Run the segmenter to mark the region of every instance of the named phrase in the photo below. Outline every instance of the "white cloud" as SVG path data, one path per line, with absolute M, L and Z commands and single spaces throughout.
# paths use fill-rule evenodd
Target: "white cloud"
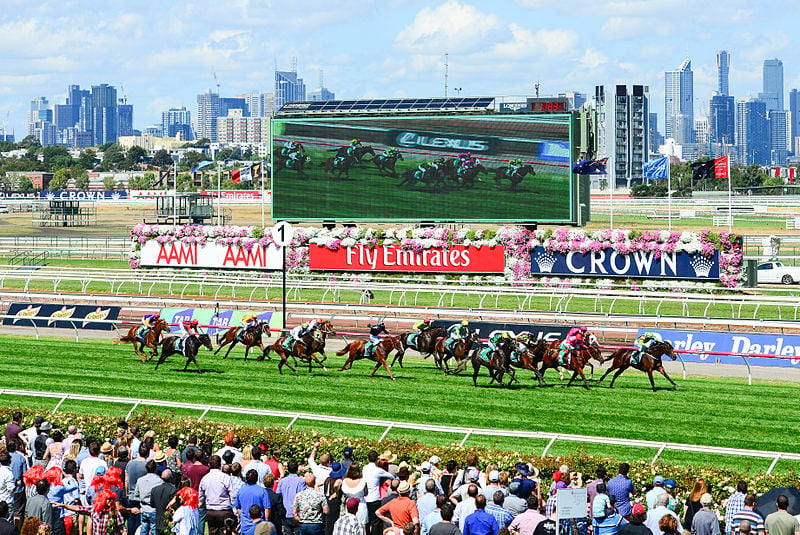
M 556 29 L 552 30 L 541 29 L 534 32 L 513 22 L 509 27 L 513 38 L 510 42 L 499 43 L 493 47 L 492 56 L 501 60 L 536 57 L 541 59 L 543 55 L 550 59 L 572 53 L 579 39 L 578 33 L 571 30 Z
M 609 18 L 602 26 L 598 33 L 600 39 L 612 41 L 638 38 L 643 37 L 651 38 L 655 36 L 665 37 L 671 35 L 674 29 L 671 23 L 651 17 L 641 17 L 615 16 Z
M 608 64 L 609 58 L 602 52 L 596 49 L 587 49 L 583 55 L 578 61 L 580 66 L 585 69 L 597 69 Z
M 419 11 L 411 24 L 402 29 L 397 35 L 394 42 L 396 47 L 403 50 L 412 50 L 442 53 L 449 51 L 456 52 L 469 52 L 484 46 L 487 39 L 492 33 L 502 28 L 502 24 L 496 15 L 484 13 L 471 5 L 461 3 L 456 0 L 449 0 L 435 8 L 426 7 Z

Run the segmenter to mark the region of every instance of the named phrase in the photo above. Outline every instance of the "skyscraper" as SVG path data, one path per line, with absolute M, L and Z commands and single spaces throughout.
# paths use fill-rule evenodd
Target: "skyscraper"
M 736 129 L 735 124 L 735 118 L 736 108 L 733 96 L 727 96 L 715 94 L 711 99 L 709 113 L 711 141 L 714 143 L 720 143 L 732 146 L 735 142 Z
M 794 152 L 795 150 L 796 139 L 800 136 L 800 92 L 796 89 L 792 89 L 789 94 L 790 127 L 790 145 L 789 149 Z
M 752 96 L 745 96 L 737 102 L 737 133 L 736 140 L 741 152 L 744 163 L 748 164 L 768 165 L 770 161 L 770 132 L 765 102 Z
M 118 117 L 118 136 L 133 136 L 133 104 L 128 104 L 126 99 L 119 99 L 117 107 Z
M 665 73 L 665 134 L 667 138 L 673 138 L 679 144 L 693 143 L 694 122 L 693 101 L 693 73 L 691 69 L 691 62 L 687 57 L 678 68 Z
M 770 133 L 771 165 L 785 165 L 788 157 L 789 149 L 788 142 L 789 134 L 788 132 L 789 112 L 781 110 L 769 110 L 768 114 Z
M 33 135 L 36 123 L 47 119 L 48 111 L 52 116 L 52 112 L 49 108 L 49 103 L 46 97 L 42 96 L 35 98 L 31 101 L 28 116 L 28 135 Z
M 306 87 L 302 78 L 299 78 L 296 71 L 275 71 L 275 109 L 278 110 L 285 104 L 289 102 L 306 100 Z
M 758 96 L 767 103 L 767 112 L 773 109 L 784 110 L 784 94 L 783 65 L 781 60 L 777 59 L 768 59 L 764 61 L 763 68 L 763 93 Z
M 92 86 L 91 94 L 92 104 L 92 121 L 93 145 L 101 145 L 108 142 L 116 142 L 118 139 L 118 125 L 117 92 L 114 87 L 107 84 L 101 84 L 96 86 Z
M 247 114 L 244 116 L 257 117 L 266 117 L 271 115 L 274 111 L 274 94 L 270 93 L 251 92 L 245 94 L 237 95 L 237 98 L 244 99 L 246 106 Z
M 179 108 L 170 108 L 169 110 L 162 112 L 162 121 L 161 128 L 163 136 L 172 137 L 179 135 L 185 140 L 189 140 L 193 139 L 191 125 L 191 112 L 184 106 Z
M 213 142 L 217 142 L 217 119 L 220 115 L 220 101 L 219 94 L 213 92 L 207 88 L 206 92 L 197 96 L 197 105 L 198 105 L 196 134 L 199 139 L 208 139 Z
M 648 124 L 649 128 L 649 145 L 650 153 L 657 154 L 660 146 L 664 143 L 664 139 L 658 130 L 658 120 L 657 113 L 650 111 Z
M 649 87 L 640 85 L 633 85 L 630 89 L 624 84 L 614 86 L 597 86 L 595 96 L 597 107 L 598 120 L 604 120 L 604 127 L 597 129 L 603 131 L 613 139 L 614 148 L 607 147 L 601 156 L 613 156 L 613 184 L 617 187 L 628 187 L 632 184 L 642 182 L 643 165 L 649 158 L 650 135 L 649 130 Z
M 730 58 L 730 53 L 726 50 L 722 50 L 717 53 L 718 86 L 719 95 L 725 96 L 729 96 L 729 80 Z

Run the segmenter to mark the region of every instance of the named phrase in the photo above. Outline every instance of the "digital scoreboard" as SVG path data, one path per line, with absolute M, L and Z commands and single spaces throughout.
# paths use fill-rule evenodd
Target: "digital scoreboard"
M 528 109 L 526 110 L 530 113 L 565 113 L 569 111 L 568 99 L 565 97 L 536 97 L 527 99 Z

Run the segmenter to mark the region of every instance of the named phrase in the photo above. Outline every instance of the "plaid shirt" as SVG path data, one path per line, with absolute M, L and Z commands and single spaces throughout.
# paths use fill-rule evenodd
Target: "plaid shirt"
M 347 513 L 339 518 L 335 523 L 333 527 L 333 535 L 364 535 L 364 530 L 363 526 L 355 515 Z
M 737 491 L 729 499 L 726 507 L 725 528 L 725 532 L 729 534 L 731 530 L 732 521 L 735 514 L 741 512 L 744 508 L 745 494 Z
M 126 526 L 122 516 L 118 511 L 98 513 L 93 510 L 93 506 L 78 506 L 81 512 L 91 516 L 92 526 L 91 535 L 122 535 Z
M 556 495 L 554 492 L 548 499 L 546 503 L 545 510 L 545 517 L 550 518 L 555 510 L 556 506 Z
M 491 514 L 494 517 L 498 524 L 499 528 L 506 528 L 510 525 L 514 518 L 513 514 L 506 509 L 496 504 L 492 503 L 487 505 L 485 509 L 487 513 Z

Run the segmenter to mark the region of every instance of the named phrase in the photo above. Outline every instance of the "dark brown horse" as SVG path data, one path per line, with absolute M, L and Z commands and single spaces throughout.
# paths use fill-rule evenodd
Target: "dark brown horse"
M 298 157 L 295 159 L 291 159 L 287 157 L 278 156 L 275 161 L 275 174 L 282 170 L 290 170 L 297 171 L 300 176 L 305 176 L 304 166 L 312 166 L 310 157 L 304 153 L 298 153 Z
M 349 343 L 341 350 L 336 352 L 336 355 L 341 356 L 348 354 L 346 362 L 338 371 L 343 371 L 351 368 L 354 361 L 366 358 L 377 363 L 369 377 L 373 377 L 377 370 L 383 365 L 392 381 L 396 381 L 393 376 L 387 363 L 389 353 L 393 350 L 399 349 L 399 337 L 395 336 L 389 336 L 382 339 L 374 348 L 369 356 L 364 355 L 367 341 L 360 340 Z
M 397 161 L 404 159 L 401 153 L 397 152 L 390 156 L 386 156 L 382 154 L 374 157 L 372 161 L 376 166 L 380 174 L 387 174 L 393 177 L 397 177 L 397 173 L 395 167 Z
M 226 331 L 218 348 L 214 353 L 216 355 L 226 345 L 231 344 L 223 357 L 225 359 L 238 342 L 242 344 L 246 347 L 244 358 L 246 362 L 250 347 L 257 346 L 262 350 L 262 355 L 265 350 L 264 344 L 262 340 L 262 334 L 269 336 L 270 331 L 268 322 L 261 321 L 257 326 L 246 329 L 242 337 L 238 336 L 244 327 L 238 326 L 231 327 Z
M 405 352 L 409 349 L 417 350 L 425 359 L 434 352 L 436 343 L 439 339 L 446 336 L 445 330 L 441 327 L 432 327 L 418 334 L 417 332 L 409 333 L 404 333 L 399 336 L 399 346 L 391 364 L 392 368 L 397 361 L 402 369 L 403 366 L 402 362 Z
M 591 358 L 603 362 L 602 356 L 597 345 L 590 342 L 591 345 L 585 347 L 574 349 L 568 355 L 567 369 L 573 372 L 572 376 L 566 386 L 571 386 L 572 382 L 579 376 L 583 379 L 584 385 L 587 390 L 589 389 L 588 383 L 584 374 L 583 369 Z M 562 340 L 555 340 L 544 346 L 540 353 L 541 363 L 540 372 L 541 376 L 539 381 L 540 387 L 545 385 L 543 377 L 546 370 L 551 368 L 555 369 L 562 366 L 559 361 L 559 356 Z
M 130 328 L 128 334 L 113 342 L 114 344 L 133 343 L 135 352 L 142 362 L 148 361 L 158 354 L 158 345 L 161 340 L 161 332 L 169 332 L 170 328 L 165 319 L 159 319 L 153 324 L 153 328 L 146 331 L 143 338 L 136 336 L 140 326 L 134 326 Z M 145 347 L 153 350 L 149 356 L 144 353 Z
M 530 175 L 535 176 L 535 172 L 532 166 L 528 164 L 519 167 L 513 174 L 509 175 L 507 174 L 508 168 L 507 166 L 502 166 L 496 169 L 495 182 L 498 189 L 501 187 L 501 182 L 504 178 L 510 180 L 510 186 L 509 190 L 511 191 L 515 190 L 518 184 L 521 183 L 525 176 Z
M 187 359 L 183 372 L 187 370 L 190 362 L 194 363 L 199 374 L 201 371 L 196 359 L 200 347 L 206 347 L 210 352 L 213 348 L 209 335 L 204 334 L 192 335 L 185 340 L 183 348 L 183 354 Z M 159 365 L 163 364 L 169 355 L 180 354 L 176 346 L 180 338 L 179 336 L 168 336 L 162 342 L 162 351 L 154 369 L 157 370 Z
M 609 388 L 613 388 L 614 381 L 628 368 L 632 367 L 641 371 L 647 374 L 651 384 L 653 391 L 655 391 L 655 387 L 653 377 L 653 371 L 659 371 L 677 390 L 677 385 L 668 375 L 663 367 L 662 358 L 665 355 L 673 360 L 677 359 L 672 346 L 669 341 L 664 341 L 655 343 L 643 351 L 637 364 L 631 364 L 631 358 L 635 349 L 618 349 L 605 361 L 612 361 L 612 365 L 607 370 L 598 382 L 600 382 L 612 371 L 617 370 L 612 379 Z
M 325 372 L 327 369 L 323 364 L 326 359 L 324 352 L 327 335 L 334 332 L 334 327 L 330 321 L 324 321 L 315 330 L 313 336 L 308 334 L 302 337 L 302 342 L 296 341 L 290 342 L 291 350 L 287 350 L 284 344 L 289 336 L 281 336 L 274 344 L 266 346 L 263 353 L 257 360 L 269 359 L 270 351 L 275 351 L 281 359 L 278 365 L 279 371 L 282 375 L 282 368 L 285 364 L 293 373 L 297 373 L 296 368 L 289 364 L 288 358 L 292 357 L 297 367 L 297 360 L 308 363 L 309 373 L 311 372 L 313 363 L 319 364 Z M 313 354 L 318 353 L 322 354 L 322 359 L 318 360 Z
M 351 156 L 337 156 L 328 158 L 321 163 L 321 165 L 325 170 L 326 176 L 332 176 L 336 173 L 336 178 L 342 178 L 343 174 L 349 178 L 349 172 L 351 167 L 356 163 L 356 159 Z
M 446 338 L 439 339 L 435 345 L 434 357 L 435 363 L 439 368 L 443 368 L 445 374 L 449 374 L 451 371 L 447 363 L 450 358 L 456 359 L 457 367 L 454 373 L 458 373 L 464 370 L 466 366 L 467 360 L 470 351 L 479 347 L 481 342 L 477 332 L 474 331 L 466 337 L 457 341 L 453 346 L 451 351 L 445 346 Z
M 481 368 L 484 367 L 488 368 L 491 379 L 489 385 L 496 381 L 503 387 L 503 377 L 507 372 L 509 376 L 508 387 L 514 382 L 519 382 L 516 378 L 513 369 L 509 366 L 507 367 L 506 362 L 510 359 L 510 355 L 512 348 L 513 340 L 509 338 L 503 342 L 497 350 L 494 350 L 489 346 L 473 351 L 470 359 L 473 369 L 473 383 L 477 388 L 477 377 Z

